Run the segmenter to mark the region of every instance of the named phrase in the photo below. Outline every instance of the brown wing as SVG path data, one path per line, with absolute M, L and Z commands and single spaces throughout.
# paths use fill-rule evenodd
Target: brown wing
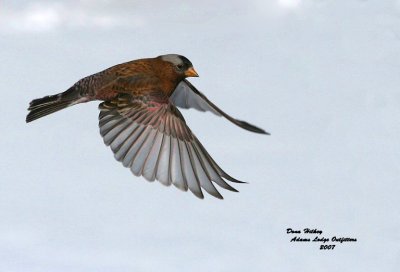
M 247 130 L 258 133 L 265 134 L 269 135 L 269 133 L 260 128 L 246 122 L 234 118 L 224 112 L 220 109 L 214 104 L 203 94 L 194 87 L 187 79 L 181 81 L 174 91 L 170 98 L 171 102 L 178 107 L 187 109 L 190 108 L 194 108 L 200 111 L 209 111 L 219 116 L 223 116 L 230 121 L 240 127 Z
M 100 112 L 99 119 L 100 132 L 106 145 L 110 146 L 117 160 L 121 162 L 125 167 L 129 167 L 136 176 L 142 175 L 149 181 L 157 180 L 168 186 L 172 184 L 184 191 L 191 190 L 198 198 L 203 198 L 202 188 L 210 194 L 222 199 L 221 195 L 215 187 L 214 183 L 227 190 L 237 191 L 224 180 L 241 183 L 224 172 L 215 162 L 188 127 L 177 108 L 168 102 L 161 103 L 155 102 L 150 96 L 134 97 L 127 95 L 120 95 L 111 101 L 104 102 L 99 105 Z

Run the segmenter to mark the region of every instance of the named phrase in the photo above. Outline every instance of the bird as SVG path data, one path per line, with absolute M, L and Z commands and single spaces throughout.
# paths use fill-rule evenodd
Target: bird
M 150 182 L 157 180 L 162 184 L 168 186 L 173 185 L 183 191 L 190 191 L 200 199 L 204 198 L 203 190 L 215 198 L 224 199 L 215 185 L 227 190 L 239 192 L 227 182 L 238 183 L 245 183 L 234 178 L 221 169 L 190 129 L 178 108 L 188 109 L 190 108 L 224 117 L 236 125 L 251 132 L 270 135 L 266 131 L 251 124 L 234 118 L 224 112 L 188 81 L 188 77 L 199 77 L 190 60 L 180 54 L 165 54 L 157 57 L 138 59 L 116 65 L 94 74 L 82 78 L 65 91 L 58 94 L 46 96 L 42 98 L 31 100 L 25 122 L 30 122 L 68 107 L 78 104 L 98 100 L 102 101 L 99 105 L 99 128 L 105 144 L 110 147 L 116 160 L 122 163 L 124 167 L 129 168 L 134 175 L 143 177 Z

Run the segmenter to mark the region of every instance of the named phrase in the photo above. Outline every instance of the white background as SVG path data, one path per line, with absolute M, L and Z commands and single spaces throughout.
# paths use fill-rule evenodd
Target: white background
M 0 126 L 0 271 L 75 271 L 397 271 L 400 263 L 399 161 L 400 157 L 400 1 L 271 0 L 267 1 L 83 1 L 1 1 L 0 6 Z M 190 194 L 136 177 L 114 160 L 112 152 L 104 145 L 98 131 L 96 102 L 73 107 L 29 124 L 24 123 L 29 100 L 65 90 L 80 78 L 121 62 L 144 57 L 152 57 L 166 53 L 178 53 L 190 58 L 201 77 L 190 81 L 226 112 L 266 129 L 272 136 L 259 135 L 245 131 L 210 113 L 182 110 L 189 125 L 217 162 L 231 175 L 250 184 L 236 186 L 240 193 L 221 191 L 226 199 L 222 201 L 209 197 L 201 201 Z M 289 243 L 292 236 L 285 233 L 290 228 L 322 228 L 324 236 L 356 237 L 357 243 L 338 244 L 333 251 L 321 251 L 316 243 Z

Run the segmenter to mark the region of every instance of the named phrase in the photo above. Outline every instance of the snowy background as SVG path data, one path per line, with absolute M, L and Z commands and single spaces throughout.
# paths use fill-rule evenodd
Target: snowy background
M 400 1 L 383 0 L 342 0 L 174 1 L 21 1 L 0 1 L 0 90 L 1 96 L 0 177 L 0 271 L 11 272 L 75 271 L 376 271 L 397 271 L 400 264 L 400 167 Z M 240 193 L 221 191 L 226 199 L 222 201 L 209 197 L 201 201 L 191 194 L 137 178 L 115 160 L 99 135 L 97 102 L 73 107 L 29 124 L 25 124 L 26 109 L 31 99 L 63 91 L 80 78 L 121 62 L 144 57 L 152 57 L 167 53 L 181 53 L 192 61 L 201 77 L 190 81 L 226 112 L 266 129 L 272 136 L 249 133 L 210 113 L 182 110 L 189 125 L 214 158 L 228 173 L 251 184 L 237 185 Z M 307 227 L 323 229 L 325 236 L 357 237 L 358 243 L 339 244 L 333 251 L 321 251 L 318 244 L 290 243 L 286 228 L 302 229 Z

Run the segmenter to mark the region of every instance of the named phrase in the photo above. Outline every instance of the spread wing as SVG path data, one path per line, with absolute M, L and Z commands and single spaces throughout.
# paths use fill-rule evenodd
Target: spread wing
M 220 109 L 214 104 L 203 94 L 194 87 L 187 79 L 181 81 L 174 91 L 170 98 L 171 102 L 178 107 L 187 109 L 190 108 L 194 108 L 200 111 L 209 111 L 219 116 L 223 116 L 230 121 L 235 124 L 244 129 L 254 132 L 269 135 L 269 133 L 260 128 L 246 122 L 234 118 L 224 112 Z
M 202 188 L 214 197 L 223 198 L 216 188 L 214 183 L 227 190 L 236 191 L 224 179 L 234 182 L 242 183 L 227 174 L 218 166 L 188 127 L 178 109 L 167 100 L 163 102 L 153 100 L 152 97 L 133 97 L 129 95 L 120 95 L 113 100 L 104 102 L 99 105 L 100 112 L 99 121 L 100 132 L 106 145 L 110 146 L 116 159 L 131 170 L 137 176 L 142 176 L 149 181 L 157 180 L 168 186 L 172 184 L 184 191 L 191 190 L 198 198 L 203 198 Z

